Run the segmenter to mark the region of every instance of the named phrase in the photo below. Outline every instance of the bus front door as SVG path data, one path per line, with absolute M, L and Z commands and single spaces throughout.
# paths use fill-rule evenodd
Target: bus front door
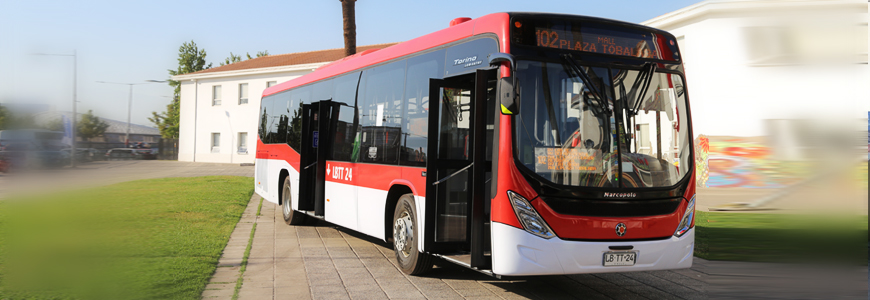
M 478 269 L 491 269 L 491 260 L 489 254 L 488 214 L 485 210 L 485 198 L 487 186 L 486 174 L 491 168 L 486 160 L 487 122 L 487 91 L 494 81 L 495 72 L 491 70 L 479 70 L 475 73 L 440 79 L 430 79 L 429 129 L 428 136 L 426 208 L 424 240 L 424 250 Z
M 324 195 L 325 183 L 326 161 L 332 153 L 332 143 L 333 139 L 331 133 L 335 131 L 339 107 L 338 103 L 328 100 L 325 100 L 302 105 L 300 167 L 299 211 L 314 211 L 315 216 L 324 216 L 325 210 Z M 312 188 L 301 188 L 303 187 L 314 187 Z

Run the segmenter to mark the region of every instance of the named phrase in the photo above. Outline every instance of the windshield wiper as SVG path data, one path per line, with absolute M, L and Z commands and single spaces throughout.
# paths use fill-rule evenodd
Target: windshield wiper
M 601 101 L 605 98 L 602 97 L 603 93 L 597 89 L 599 88 L 593 84 L 592 85 L 592 80 L 588 77 L 587 73 L 578 65 L 576 61 L 571 54 L 562 54 L 561 57 L 565 63 L 562 65 L 568 66 L 572 74 L 581 79 L 588 88 L 595 98 L 599 99 L 599 102 L 602 103 L 602 107 L 605 107 Z
M 645 97 L 647 92 L 648 91 L 654 74 L 656 70 L 656 64 L 652 63 L 645 63 L 639 73 L 637 78 L 634 83 L 631 89 L 632 94 L 638 94 L 638 89 L 640 86 L 640 94 L 635 100 L 634 104 L 631 110 L 631 115 L 636 115 L 640 108 L 642 101 Z
M 552 101 L 553 101 L 552 96 L 550 91 L 550 87 L 547 68 L 546 65 L 548 64 L 543 64 L 541 69 L 542 71 L 543 91 L 546 105 L 548 113 L 550 120 L 550 124 L 554 141 L 556 146 L 561 146 L 561 135 L 557 123 L 558 123 L 554 109 Z
M 598 119 L 599 124 L 606 124 L 600 127 L 601 133 L 599 143 L 603 151 L 609 151 L 609 146 L 610 134 L 606 133 L 610 126 L 612 110 L 608 105 L 608 99 L 604 98 L 604 94 L 588 75 L 580 66 L 570 53 L 568 54 L 562 54 L 561 57 L 564 61 L 563 66 L 568 74 L 581 79 L 582 82 L 596 100 L 595 103 L 588 97 L 581 95 L 582 100 L 586 106 L 592 113 L 594 117 Z

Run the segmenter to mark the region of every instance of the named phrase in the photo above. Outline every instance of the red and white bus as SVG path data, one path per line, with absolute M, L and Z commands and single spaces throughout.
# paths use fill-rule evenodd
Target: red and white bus
M 411 275 L 430 270 L 434 256 L 496 276 L 639 271 L 687 268 L 692 264 L 694 244 L 694 175 L 691 119 L 683 68 L 675 37 L 664 31 L 625 22 L 580 16 L 528 13 L 495 13 L 475 19 L 454 19 L 448 28 L 380 50 L 362 52 L 319 68 L 311 74 L 265 89 L 260 112 L 256 164 L 256 193 L 281 206 L 287 223 L 295 226 L 313 217 L 393 243 L 400 269 Z

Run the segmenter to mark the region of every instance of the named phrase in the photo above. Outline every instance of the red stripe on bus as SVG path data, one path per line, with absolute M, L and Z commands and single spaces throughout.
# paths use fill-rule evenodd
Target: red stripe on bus
M 426 168 L 416 167 L 362 163 L 356 163 L 336 161 L 327 161 L 327 168 L 326 181 L 349 184 L 357 186 L 387 191 L 394 185 L 406 185 L 415 196 L 425 197 L 426 178 L 422 175 Z M 298 172 L 300 168 L 300 155 L 287 144 L 264 144 L 258 138 L 257 159 L 283 160 L 289 163 Z M 341 173 L 336 175 L 336 171 Z
M 498 162 L 497 192 L 494 196 L 491 202 L 491 221 L 497 222 L 512 226 L 519 228 L 523 228 L 518 219 L 508 199 L 507 192 L 509 190 L 516 192 L 530 200 L 538 195 L 529 185 L 520 173 L 513 161 L 511 127 L 512 121 L 509 115 L 500 115 L 500 122 L 498 142 L 499 152 Z
M 426 177 L 421 176 L 426 169 L 419 167 L 414 167 L 391 165 L 387 165 L 364 163 L 357 163 L 338 161 L 327 161 L 327 168 L 326 181 L 354 185 L 356 186 L 387 191 L 394 185 L 405 185 L 410 189 L 415 196 L 425 197 Z
M 696 189 L 695 187 L 696 181 L 694 167 L 691 172 L 692 172 L 688 186 L 684 195 L 684 198 L 688 200 L 689 201 L 695 197 L 696 193 Z M 695 215 L 692 220 L 690 226 L 690 227 L 694 227 L 696 215 Z M 682 219 L 682 214 L 680 218 Z M 696 206 L 697 208 L 697 204 L 696 202 Z
M 538 199 L 531 203 L 559 238 L 567 239 L 612 240 L 630 239 L 628 240 L 667 237 L 672 236 L 680 221 L 682 214 L 688 205 L 687 201 L 683 201 L 673 214 L 644 217 L 595 217 L 564 215 L 556 213 L 543 201 Z M 623 223 L 628 227 L 624 236 L 620 237 L 616 235 L 615 228 L 618 223 Z
M 264 159 L 283 160 L 289 163 L 296 171 L 300 171 L 300 155 L 287 144 L 264 144 L 258 137 L 257 146 L 257 150 L 256 159 Z

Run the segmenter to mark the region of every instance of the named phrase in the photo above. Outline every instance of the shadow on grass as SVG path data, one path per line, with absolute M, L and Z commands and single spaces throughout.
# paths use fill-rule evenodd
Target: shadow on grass
M 867 265 L 868 247 L 867 230 L 843 229 L 803 229 L 735 228 L 697 227 L 695 255 L 704 259 L 715 260 L 758 262 L 805 263 L 833 263 L 855 265 Z

